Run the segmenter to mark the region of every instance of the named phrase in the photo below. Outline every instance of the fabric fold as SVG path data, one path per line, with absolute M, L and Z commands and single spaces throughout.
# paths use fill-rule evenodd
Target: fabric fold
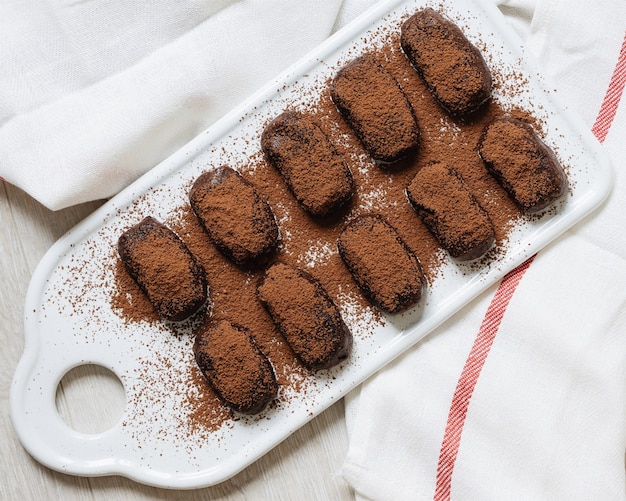
M 326 0 L 315 4 L 282 0 L 241 0 L 221 10 L 171 42 L 156 49 L 126 68 L 102 79 L 48 100 L 44 105 L 12 117 L 0 127 L 0 176 L 26 191 L 50 209 L 58 209 L 86 201 L 110 197 L 190 140 L 245 98 L 321 42 L 331 33 L 341 4 L 340 0 Z
M 624 175 L 626 121 L 623 93 L 626 76 L 626 5 L 614 0 L 599 10 L 581 1 L 535 2 L 531 0 L 497 1 L 507 19 L 525 41 L 527 50 L 540 62 L 564 104 L 593 130 L 600 121 L 609 133 L 598 135 L 616 167 L 614 189 L 602 207 L 539 253 L 525 271 L 508 303 L 483 365 L 468 377 L 473 378 L 469 401 L 455 399 L 454 392 L 464 381 L 464 366 L 472 362 L 472 347 L 480 341 L 481 329 L 502 286 L 492 287 L 400 358 L 346 397 L 346 418 L 351 444 L 341 472 L 355 489 L 357 499 L 393 500 L 404 499 L 499 499 L 625 499 L 626 401 L 626 342 L 624 337 L 626 312 L 626 236 L 620 231 L 624 209 Z M 609 118 L 605 101 L 610 98 L 615 107 L 616 96 L 623 97 Z

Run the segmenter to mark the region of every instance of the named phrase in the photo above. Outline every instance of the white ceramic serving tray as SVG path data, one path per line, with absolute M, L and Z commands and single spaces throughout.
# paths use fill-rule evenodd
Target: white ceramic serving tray
M 375 41 L 378 28 L 399 22 L 403 15 L 429 5 L 439 9 L 439 2 L 412 0 L 383 1 L 341 31 L 194 140 L 123 191 L 60 239 L 45 255 L 32 278 L 25 305 L 25 348 L 11 387 L 11 417 L 22 444 L 34 458 L 53 469 L 80 476 L 121 475 L 146 484 L 170 488 L 196 488 L 221 482 L 246 467 L 415 343 L 491 285 L 597 207 L 609 193 L 612 182 L 611 168 L 600 146 L 585 126 L 558 104 L 534 63 L 525 54 L 520 41 L 490 0 L 456 0 L 442 3 L 445 14 L 458 22 L 470 40 L 481 44 L 492 67 L 498 64 L 524 76 L 526 89 L 510 99 L 540 117 L 547 141 L 568 164 L 571 193 L 557 213 L 517 226 L 511 233 L 505 253 L 479 270 L 463 270 L 450 261 L 430 288 L 419 310 L 391 318 L 366 334 L 341 305 L 356 338 L 350 362 L 326 376 L 312 376 L 320 383 L 257 419 L 239 419 L 211 434 L 199 436 L 180 430 L 184 388 L 180 381 L 192 362 L 189 336 L 174 336 L 152 324 L 126 324 L 111 309 L 109 298 L 115 281 L 109 263 L 115 259 L 113 250 L 120 231 L 149 214 L 166 221 L 185 201 L 189 184 L 208 164 L 218 164 L 221 151 L 244 162 L 246 156 L 258 151 L 258 144 L 248 138 L 258 138 L 261 119 L 279 114 L 288 102 L 301 102 L 302 90 L 324 81 L 333 71 L 363 49 L 363 36 Z M 121 421 L 110 430 L 94 435 L 80 433 L 67 426 L 56 409 L 55 396 L 60 379 L 71 369 L 82 364 L 98 364 L 111 370 L 122 380 L 128 401 Z M 155 368 L 146 382 L 146 362 Z M 159 374 L 158 367 L 170 366 Z

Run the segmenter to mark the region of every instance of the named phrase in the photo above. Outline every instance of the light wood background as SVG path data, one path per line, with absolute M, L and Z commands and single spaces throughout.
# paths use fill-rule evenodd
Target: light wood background
M 100 206 L 102 202 L 89 203 L 54 212 L 47 209 L 20 190 L 0 180 L 0 397 L 2 412 L 0 420 L 0 500 L 125 500 L 206 500 L 210 499 L 247 500 L 352 500 L 355 495 L 340 475 L 340 468 L 348 447 L 343 402 L 339 402 L 302 428 L 259 460 L 231 479 L 212 487 L 187 491 L 159 489 L 142 485 L 121 477 L 77 477 L 53 471 L 37 463 L 22 447 L 13 429 L 9 411 L 9 399 L 12 377 L 24 347 L 23 314 L 24 300 L 31 277 L 38 263 L 50 246 L 68 230 Z M 104 431 L 115 423 L 123 406 L 123 389 L 116 377 L 95 366 L 81 366 L 64 377 L 57 392 L 57 406 L 63 419 L 78 431 L 90 432 Z

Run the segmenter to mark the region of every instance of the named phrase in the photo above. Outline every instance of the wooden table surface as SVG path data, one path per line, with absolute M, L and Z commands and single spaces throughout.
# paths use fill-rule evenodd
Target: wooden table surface
M 9 409 L 9 400 L 12 378 L 24 347 L 23 312 L 25 297 L 31 277 L 39 261 L 56 240 L 103 203 L 93 202 L 54 212 L 47 209 L 20 190 L 0 180 L 0 344 L 0 397 L 2 408 L 0 420 L 0 500 L 117 500 L 156 499 L 163 500 L 256 499 L 324 499 L 341 500 L 354 498 L 353 492 L 340 475 L 340 469 L 348 447 L 343 402 L 339 402 L 299 430 L 259 460 L 229 480 L 212 487 L 187 491 L 166 490 L 142 485 L 118 476 L 88 478 L 72 476 L 54 471 L 38 463 L 23 449 L 12 426 Z M 76 430 L 87 432 L 103 431 L 115 423 L 123 406 L 124 392 L 117 378 L 94 366 L 83 366 L 64 377 L 57 391 L 56 405 L 62 418 Z M 108 399 L 94 398 L 102 393 L 107 393 Z M 111 399 L 117 399 L 119 405 L 110 405 Z

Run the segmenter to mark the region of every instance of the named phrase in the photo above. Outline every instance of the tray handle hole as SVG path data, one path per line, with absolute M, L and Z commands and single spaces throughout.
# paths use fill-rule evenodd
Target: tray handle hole
M 64 375 L 57 387 L 55 400 L 57 411 L 65 423 L 75 431 L 88 434 L 98 434 L 113 428 L 120 420 L 126 405 L 126 394 L 122 383 L 115 373 L 105 367 L 94 364 L 84 364 L 73 368 Z

